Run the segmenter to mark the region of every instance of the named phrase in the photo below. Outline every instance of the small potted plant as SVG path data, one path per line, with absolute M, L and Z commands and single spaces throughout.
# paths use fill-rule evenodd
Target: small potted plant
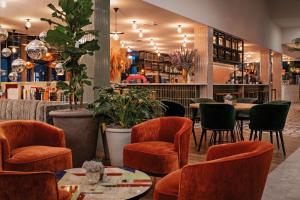
M 106 135 L 107 141 L 110 160 L 112 166 L 123 166 L 123 149 L 125 145 L 130 143 L 131 132 L 131 128 L 135 125 L 140 123 L 155 116 L 154 109 L 164 109 L 164 105 L 160 101 L 155 99 L 152 94 L 151 90 L 139 89 L 121 89 L 118 91 L 112 88 L 100 90 L 97 98 L 94 104 L 95 108 L 95 114 L 107 115 L 107 121 L 108 125 L 106 129 Z
M 64 72 L 70 77 L 67 81 L 61 81 L 57 83 L 57 87 L 68 97 L 69 103 L 69 109 L 49 112 L 53 119 L 54 125 L 63 129 L 65 133 L 67 147 L 72 150 L 73 158 L 73 165 L 80 168 L 85 160 L 90 160 L 95 158 L 97 141 L 98 127 L 97 121 L 94 117 L 92 111 L 84 108 L 83 100 L 84 90 L 85 86 L 91 85 L 91 81 L 87 74 L 87 65 L 81 62 L 82 57 L 88 55 L 93 55 L 99 48 L 96 30 L 88 29 L 88 25 L 92 24 L 91 19 L 93 12 L 93 0 L 58 0 L 59 7 L 55 7 L 52 3 L 47 5 L 52 11 L 52 19 L 41 18 L 42 21 L 45 21 L 54 26 L 54 28 L 48 31 L 45 40 L 50 46 L 57 50 L 62 61 L 56 66 L 63 67 Z

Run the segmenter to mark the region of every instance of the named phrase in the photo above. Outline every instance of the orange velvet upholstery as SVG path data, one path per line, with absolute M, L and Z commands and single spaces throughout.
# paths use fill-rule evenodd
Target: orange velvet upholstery
M 72 168 L 72 157 L 71 150 L 66 148 L 64 134 L 62 130 L 45 123 L 36 121 L 14 120 L 0 123 L 0 135 L 1 163 L 0 167 L 4 170 L 11 171 L 62 171 L 69 168 Z
M 31 200 L 71 200 L 71 194 L 64 190 L 58 190 L 56 182 L 56 179 L 54 174 L 50 172 L 18 172 L 2 171 L 0 174 L 0 200 L 22 200 L 26 199 Z
M 163 118 L 158 118 L 147 121 L 133 127 L 131 138 L 131 144 L 125 146 L 123 156 L 124 166 L 140 170 L 152 174 L 163 176 L 184 166 L 188 163 L 189 146 L 192 129 L 192 121 L 189 119 L 181 117 L 161 117 Z
M 262 196 L 273 154 L 273 145 L 266 142 L 240 142 L 238 143 L 217 145 L 210 148 L 207 155 L 207 161 L 195 164 L 185 166 L 182 170 L 178 170 L 161 179 L 155 186 L 154 197 L 155 200 L 178 200 L 218 200 L 222 199 L 239 200 L 260 200 Z

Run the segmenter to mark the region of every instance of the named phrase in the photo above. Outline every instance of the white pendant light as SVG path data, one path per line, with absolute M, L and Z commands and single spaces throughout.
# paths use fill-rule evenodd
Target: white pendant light
M 119 9 L 120 8 L 114 8 L 115 14 L 115 20 L 114 31 L 109 33 L 111 34 L 109 35 L 112 35 L 113 40 L 114 40 L 116 41 L 120 39 L 120 35 L 125 33 L 123 32 L 119 32 L 117 28 L 118 23 L 117 22 L 117 16 Z
M 143 38 L 143 31 L 141 30 L 139 30 L 139 38 Z
M 137 28 L 137 23 L 138 22 L 134 21 L 132 23 L 132 27 L 135 31 Z
M 188 40 L 187 35 L 184 35 L 184 37 L 183 41 L 186 43 Z
M 127 47 L 127 52 L 131 52 L 131 48 L 129 47 Z
M 187 46 L 186 42 L 184 42 L 183 45 L 184 48 L 188 47 Z
M 120 37 L 119 36 L 117 33 L 114 33 L 113 36 L 113 40 L 118 41 Z
M 182 33 L 182 25 L 178 25 L 177 30 L 178 33 Z
M 30 23 L 30 19 L 26 19 L 25 26 L 26 29 L 30 29 L 32 26 L 31 21 Z
M 121 41 L 121 48 L 125 48 L 126 41 L 125 43 L 125 41 Z
M 154 45 L 154 41 L 152 37 L 150 40 L 150 44 L 153 46 Z

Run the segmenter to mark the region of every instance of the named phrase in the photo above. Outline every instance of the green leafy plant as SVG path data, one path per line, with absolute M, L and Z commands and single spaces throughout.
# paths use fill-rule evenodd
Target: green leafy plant
M 81 107 L 83 106 L 84 85 L 92 85 L 87 74 L 87 68 L 86 64 L 79 62 L 84 55 L 94 55 L 95 51 L 99 50 L 98 40 L 96 38 L 99 33 L 95 30 L 86 29 L 88 25 L 92 24 L 90 19 L 94 11 L 93 8 L 93 0 L 59 0 L 58 4 L 60 8 L 56 8 L 53 4 L 48 4 L 48 7 L 53 11 L 52 15 L 52 19 L 41 18 L 41 20 L 55 25 L 53 29 L 47 32 L 46 42 L 57 49 L 63 61 L 63 67 L 66 73 L 68 73 L 70 78 L 68 82 L 60 81 L 57 86 L 69 97 L 69 101 L 70 109 Z M 55 19 L 60 22 L 54 21 Z
M 95 114 L 98 114 L 107 116 L 111 123 L 118 127 L 123 128 L 130 128 L 139 123 L 147 119 L 151 119 L 155 116 L 154 112 L 154 108 L 163 108 L 164 110 L 164 105 L 160 101 L 155 99 L 150 90 L 140 89 L 129 89 L 121 90 L 118 92 L 111 88 L 109 89 L 104 89 L 100 90 L 97 98 L 94 104 L 95 110 Z

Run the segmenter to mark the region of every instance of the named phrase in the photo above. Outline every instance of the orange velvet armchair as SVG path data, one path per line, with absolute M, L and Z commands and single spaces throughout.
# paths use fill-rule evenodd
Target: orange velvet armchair
M 155 186 L 154 197 L 155 200 L 218 200 L 222 199 L 239 200 L 260 200 L 262 196 L 273 154 L 273 145 L 266 142 L 238 142 L 240 143 L 218 145 L 210 148 L 207 155 L 207 161 L 200 163 L 186 166 L 182 169 L 176 171 L 162 178 Z
M 3 170 L 12 171 L 53 171 L 51 172 L 62 171 L 72 167 L 72 155 L 70 149 L 65 148 L 65 143 L 64 132 L 60 129 L 45 123 L 36 121 L 14 120 L 0 123 L 0 148 L 1 154 L 0 166 Z
M 184 166 L 188 163 L 189 146 L 190 142 L 190 136 L 192 132 L 192 122 L 190 119 L 181 117 L 163 117 L 150 120 L 137 125 L 132 128 L 131 142 L 132 143 L 124 147 L 123 158 L 124 166 L 140 170 L 155 176 L 163 176 Z
M 67 200 L 71 199 L 71 194 L 64 190 L 60 190 L 57 188 L 56 179 L 54 174 L 49 172 L 20 172 L 2 171 L 0 174 L 0 200 L 22 200 L 26 199 L 31 200 Z

